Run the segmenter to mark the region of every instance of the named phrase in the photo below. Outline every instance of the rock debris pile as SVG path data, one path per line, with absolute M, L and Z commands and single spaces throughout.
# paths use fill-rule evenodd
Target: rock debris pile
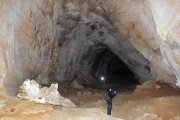
M 31 101 L 39 103 L 44 103 L 42 104 L 48 103 L 54 105 L 61 105 L 65 107 L 76 107 L 76 105 L 75 104 L 71 102 L 71 100 L 65 98 L 60 95 L 58 91 L 58 86 L 57 82 L 56 84 L 50 84 L 52 85 L 48 88 L 49 87 L 42 87 L 42 89 L 36 81 L 27 79 L 20 87 L 20 88 L 19 92 L 17 96 L 22 99 L 26 99 Z

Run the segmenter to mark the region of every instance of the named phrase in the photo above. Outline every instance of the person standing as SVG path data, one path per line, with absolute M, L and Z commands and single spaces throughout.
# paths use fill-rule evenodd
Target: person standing
M 116 96 L 116 92 L 115 90 L 113 95 L 111 92 L 111 88 L 107 88 L 107 92 L 105 98 L 105 99 L 107 103 L 107 115 L 111 115 L 112 105 L 112 99 Z

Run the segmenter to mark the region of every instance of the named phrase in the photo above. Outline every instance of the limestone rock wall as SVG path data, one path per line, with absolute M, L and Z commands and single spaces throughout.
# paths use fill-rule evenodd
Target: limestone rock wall
M 76 75 L 74 74 L 78 74 L 78 78 L 79 77 L 83 79 L 87 79 L 88 83 L 91 83 L 92 79 L 90 79 L 92 75 L 90 73 L 90 69 L 89 71 L 84 69 L 84 70 L 81 68 L 91 68 L 92 63 L 96 60 L 92 51 L 89 51 L 89 48 L 95 46 L 102 44 L 103 45 L 119 57 L 128 67 L 135 75 L 139 81 L 141 83 L 142 83 L 150 79 L 151 77 L 150 65 L 149 61 L 142 56 L 129 42 L 126 38 L 121 35 L 120 37 L 116 38 L 110 34 L 109 33 L 108 31 L 116 31 L 108 22 L 104 20 L 105 24 L 105 27 L 99 17 L 99 22 L 95 21 L 92 21 L 92 23 L 86 24 L 81 24 L 78 28 L 74 29 L 71 33 L 65 36 L 65 41 L 61 47 L 60 46 L 59 55 L 59 62 L 61 66 L 60 72 L 57 76 L 57 80 L 62 81 L 67 79 L 71 79 Z M 92 60 L 90 62 L 90 59 L 94 59 Z M 99 49 L 101 49 L 100 46 Z
M 86 15 L 86 12 L 84 13 L 81 11 L 88 11 L 85 6 L 84 9 L 78 1 L 71 2 L 64 0 L 37 0 L 39 1 L 31 0 L 26 1 L 24 0 L 15 1 L 13 0 L 1 0 L 0 3 L 0 65 L 0 77 L 2 88 L 6 87 L 7 91 L 12 95 L 17 94 L 20 85 L 27 79 L 35 79 L 39 83 L 43 84 L 47 84 L 50 80 L 54 80 L 55 76 L 59 70 L 60 66 L 58 62 L 57 54 L 59 49 L 58 46 L 63 40 L 63 36 L 65 35 L 73 29 L 78 26 L 80 20 Z
M 118 1 L 114 0 L 110 1 L 97 1 L 93 0 L 95 1 L 89 1 L 90 9 L 91 10 L 99 15 L 104 17 L 107 20 L 121 33 L 130 40 L 131 44 L 142 54 L 151 62 L 151 68 L 153 77 L 156 81 L 160 82 L 175 83 L 176 81 L 176 77 L 177 79 L 179 74 L 178 71 L 178 65 L 176 61 L 169 58 L 173 61 L 171 65 L 168 61 L 169 57 L 165 57 L 164 53 L 169 51 L 163 50 L 162 39 L 167 37 L 163 37 L 158 34 L 160 30 L 163 34 L 166 29 L 172 20 L 175 19 L 173 16 L 175 14 L 178 15 L 177 9 L 178 9 L 177 5 L 179 5 L 177 1 L 171 1 L 171 3 L 168 2 L 170 1 L 162 0 L 158 1 L 150 0 L 146 1 L 142 0 L 136 0 L 132 1 L 122 0 Z M 169 20 L 166 18 L 171 18 L 171 19 L 167 25 L 166 23 L 166 28 L 162 28 L 163 20 L 167 22 Z M 173 53 L 174 52 L 170 52 L 168 53 L 175 55 L 177 57 L 179 56 Z M 172 10 L 174 11 L 170 13 L 168 10 Z M 172 67 L 176 65 L 176 70 Z M 172 13 L 174 14 L 171 17 L 169 15 Z M 178 22 L 173 22 L 177 24 L 178 26 Z M 176 42 L 175 44 L 174 42 L 175 46 L 177 46 Z M 158 28 L 162 29 L 158 30 Z
M 106 19 L 120 33 L 129 40 L 134 47 L 147 59 L 151 62 L 152 77 L 159 81 L 171 83 L 175 83 L 179 86 L 180 73 L 179 72 L 179 62 L 180 57 L 179 50 L 179 8 L 180 2 L 175 0 L 170 1 L 166 0 L 132 0 L 87 0 L 85 3 L 84 0 L 28 0 L 29 1 L 21 0 L 16 1 L 12 0 L 1 0 L 0 3 L 0 82 L 0 88 L 6 87 L 8 92 L 14 95 L 18 92 L 19 87 L 27 78 L 34 79 L 40 83 L 47 84 L 50 80 L 55 79 L 55 75 L 61 65 L 58 64 L 57 58 L 58 48 L 63 42 L 63 37 L 80 24 L 92 21 L 93 17 L 88 14 L 94 13 Z M 117 38 L 118 33 L 111 33 Z
M 22 0 L 18 1 L 8 0 L 1 0 L 1 9 L 3 13 L 0 18 L 2 22 L 0 26 L 0 46 L 1 59 L 3 64 L 1 70 L 1 74 L 3 78 L 3 82 L 9 93 L 14 94 L 18 92 L 19 87 L 26 78 L 35 78 L 41 83 L 46 83 L 48 82 L 46 74 L 47 74 L 48 70 L 49 59 L 49 55 L 53 42 L 55 29 L 53 25 L 52 14 L 53 7 L 51 2 L 45 4 L 49 5 L 45 7 L 43 1 L 36 2 L 32 0 L 26 1 Z M 43 15 L 42 11 L 44 11 L 46 15 Z M 48 25 L 48 30 L 47 28 Z
M 159 36 L 160 40 L 160 47 L 161 53 L 167 66 L 170 68 L 171 72 L 174 76 L 176 76 L 177 81 L 176 85 L 180 87 L 180 61 L 179 63 L 180 55 L 180 48 L 179 44 L 180 34 L 179 36 L 180 28 L 179 29 L 180 21 L 179 23 L 180 18 L 179 16 L 180 11 L 179 7 L 180 5 L 180 1 L 174 1 L 176 0 L 171 1 L 165 0 L 161 0 L 158 2 L 153 0 L 149 0 L 148 3 L 150 7 L 154 22 L 155 22 L 157 35 Z

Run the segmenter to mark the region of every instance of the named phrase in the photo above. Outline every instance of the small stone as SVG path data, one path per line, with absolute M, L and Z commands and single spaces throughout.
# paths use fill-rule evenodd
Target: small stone
M 78 91 L 77 94 L 78 97 L 82 97 L 80 96 L 82 95 L 80 91 Z
M 155 88 L 158 89 L 160 88 L 160 85 L 159 84 L 155 84 Z
M 89 90 L 87 93 L 87 96 L 91 96 L 92 94 Z
M 88 92 L 86 91 L 84 91 L 83 94 L 84 97 L 88 96 Z

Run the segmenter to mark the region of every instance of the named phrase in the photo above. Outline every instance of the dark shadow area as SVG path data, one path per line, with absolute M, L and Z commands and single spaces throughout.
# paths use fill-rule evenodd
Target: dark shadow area
M 102 83 L 109 84 L 121 84 L 126 85 L 139 84 L 139 82 L 135 79 L 135 75 L 133 73 L 114 53 L 107 49 L 104 49 L 102 52 L 98 53 L 96 59 L 92 65 L 91 68 L 91 74 L 93 77 L 99 81 L 102 81 Z

